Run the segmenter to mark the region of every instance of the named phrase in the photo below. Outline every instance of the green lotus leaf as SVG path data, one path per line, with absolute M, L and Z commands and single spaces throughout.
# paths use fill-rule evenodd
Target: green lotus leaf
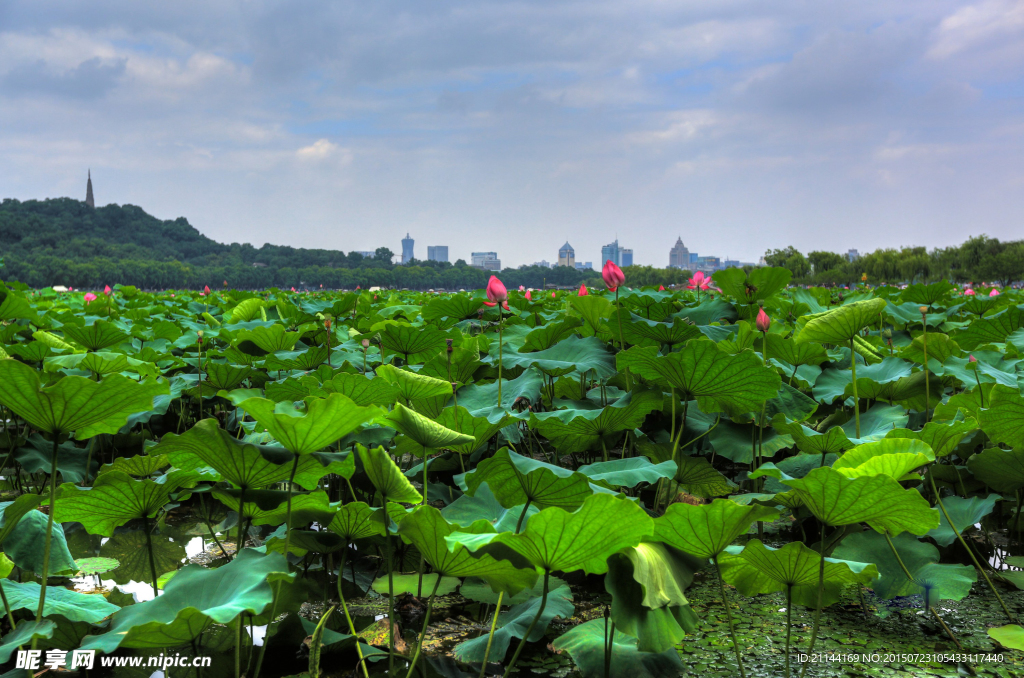
M 508 611 L 499 614 L 496 627 L 490 647 L 489 661 L 503 662 L 512 638 L 523 638 L 540 609 L 541 597 L 536 597 L 511 607 Z M 543 638 L 550 622 L 556 617 L 567 619 L 572 616 L 574 609 L 572 593 L 568 586 L 561 586 L 549 591 L 543 613 L 527 640 L 537 641 Z M 486 653 L 489 637 L 486 633 L 480 637 L 461 643 L 454 648 L 453 655 L 462 662 L 482 662 Z
M 1024 488 L 1024 449 L 1006 450 L 999 448 L 989 448 L 980 453 L 973 456 L 968 460 L 968 469 L 976 478 L 997 492 L 1012 493 Z
M 962 352 L 958 344 L 947 335 L 933 332 L 926 335 L 922 334 L 915 337 L 911 344 L 903 348 L 899 353 L 901 358 L 912 361 L 920 365 L 924 365 L 924 359 L 925 343 L 927 342 L 928 363 L 929 369 L 938 374 L 942 373 L 944 363 L 951 358 L 958 358 Z
M 307 402 L 307 410 L 304 416 L 286 403 L 278 403 L 262 398 L 249 398 L 237 405 L 254 418 L 258 424 L 283 446 L 295 454 L 308 454 L 323 449 L 378 416 L 381 411 L 374 406 L 360 407 L 344 395 L 333 394 L 325 399 L 312 399 Z
M 502 379 L 502 398 L 499 405 L 497 382 L 483 385 L 471 385 L 460 388 L 457 394 L 459 405 L 467 410 L 474 416 L 487 416 L 489 420 L 496 420 L 505 417 L 517 402 L 526 401 L 532 404 L 540 400 L 541 387 L 544 382 L 544 376 L 538 369 L 527 369 L 518 377 L 513 380 Z
M 4 541 L 14 530 L 23 517 L 42 503 L 43 497 L 35 494 L 28 494 L 17 497 L 14 501 L 0 503 L 0 510 L 3 514 L 0 518 L 0 546 Z
M 240 386 L 245 379 L 249 378 L 253 371 L 251 367 L 230 365 L 230 364 L 207 361 L 203 363 L 203 381 L 209 384 L 217 390 L 232 390 Z
M 961 600 L 969 593 L 971 586 L 977 579 L 977 571 L 971 566 L 938 564 L 939 554 L 935 546 L 918 540 L 909 534 L 902 534 L 892 539 L 895 548 L 913 579 L 908 579 L 882 534 L 869 532 L 848 535 L 834 552 L 834 556 L 861 562 L 871 562 L 877 566 L 880 578 L 870 585 L 878 596 L 884 599 L 919 594 L 926 595 L 926 610 L 928 604 L 935 604 L 940 600 Z
M 891 438 L 857 446 L 845 452 L 831 466 L 849 478 L 853 477 L 883 474 L 898 480 L 911 471 L 935 461 L 935 455 L 927 444 L 918 440 Z
M 807 365 L 818 365 L 828 360 L 827 352 L 821 344 L 809 341 L 798 343 L 793 339 L 784 337 L 778 334 L 768 333 L 764 338 L 767 343 L 767 358 L 780 360 L 792 366 Z
M 452 430 L 398 403 L 391 412 L 386 415 L 385 422 L 410 438 L 422 448 L 431 449 L 438 449 L 453 445 L 457 446 L 469 444 L 475 442 L 475 438 Z
M 892 406 L 877 403 L 861 414 L 860 420 L 861 438 L 856 438 L 855 418 L 851 417 L 842 427 L 849 439 L 856 444 L 881 440 L 893 429 L 906 426 L 909 416 L 905 409 L 897 404 Z
M 696 325 L 683 318 L 670 318 L 671 322 L 659 322 L 643 318 L 623 308 L 615 311 L 612 318 L 609 322 L 609 327 L 616 328 L 621 319 L 624 340 L 631 344 L 640 344 L 645 341 L 652 342 L 659 346 L 665 345 L 672 346 L 683 343 L 702 334 Z
M 42 511 L 32 510 L 37 505 L 36 500 L 21 497 L 13 502 L 0 503 L 0 507 L 4 512 L 3 522 L 0 526 L 1 545 L 6 556 L 21 569 L 37 573 L 42 570 L 44 555 L 44 548 L 48 519 Z M 70 576 L 77 570 L 69 550 L 63 528 L 60 524 L 55 522 L 52 531 L 49 571 L 50 576 Z
M 535 367 L 549 376 L 556 377 L 578 372 L 585 373 L 593 372 L 599 379 L 611 376 L 615 373 L 615 362 L 605 343 L 596 337 L 579 338 L 573 335 L 548 349 L 527 353 L 505 350 L 502 357 L 504 368 L 517 367 L 527 368 Z M 491 358 L 496 361 L 498 356 L 496 341 L 490 350 Z
M 120 609 L 106 600 L 103 596 L 86 594 L 56 586 L 48 586 L 43 611 L 44 616 L 60 615 L 72 622 L 81 621 L 97 623 Z M 3 588 L 4 595 L 12 610 L 24 609 L 36 611 L 40 596 L 40 584 L 36 582 L 20 583 L 3 578 L 0 582 Z
M 735 489 L 735 485 L 713 467 L 708 460 L 702 457 L 693 457 L 682 455 L 674 479 L 680 490 L 694 496 L 702 498 L 722 497 L 729 494 Z
M 948 423 L 966 418 L 972 418 L 979 421 L 983 401 L 987 406 L 991 401 L 991 395 L 994 385 L 989 383 L 982 383 L 980 388 L 969 391 L 958 393 L 949 397 L 945 402 L 936 404 L 933 413 L 932 420 L 941 423 Z
M 274 324 L 267 327 L 261 326 L 250 329 L 243 329 L 236 336 L 235 343 L 242 352 L 252 355 L 263 355 L 275 353 L 279 351 L 291 351 L 302 336 L 301 332 L 287 332 L 285 327 L 280 324 Z
M 599 462 L 579 467 L 577 471 L 586 476 L 592 481 L 602 481 L 616 487 L 635 487 L 641 483 L 654 484 L 661 478 L 670 478 L 676 474 L 677 466 L 675 462 L 670 461 L 654 464 L 645 457 L 629 457 L 605 462 Z
M 530 517 L 523 532 L 519 533 L 476 534 L 455 532 L 445 538 L 450 549 L 461 543 L 471 551 L 500 558 L 506 556 L 505 546 L 524 556 L 535 566 L 549 572 L 554 571 L 572 572 L 580 569 L 589 574 L 604 574 L 607 570 L 607 560 L 610 555 L 628 546 L 636 546 L 644 537 L 653 534 L 653 522 L 644 510 L 630 500 L 609 494 L 596 494 L 589 497 L 577 511 L 571 513 L 557 507 L 547 508 Z
M 791 587 L 793 603 L 813 608 L 817 608 L 819 573 L 821 558 L 818 553 L 799 542 L 792 542 L 778 549 L 765 546 L 760 540 L 753 539 L 741 550 L 724 554 L 720 559 L 723 577 L 727 583 L 735 587 L 746 597 L 767 593 L 784 592 Z M 823 606 L 827 607 L 839 601 L 844 587 L 851 585 L 869 585 L 879 576 L 877 568 L 872 564 L 826 558 L 824 573 Z
M 541 508 L 556 507 L 576 509 L 593 493 L 586 476 L 577 472 L 519 455 L 503 447 L 494 456 L 479 463 L 475 470 L 464 477 L 468 493 L 472 495 L 482 483 L 486 483 L 495 497 L 502 506 L 509 508 L 529 502 Z
M 1014 305 L 995 314 L 974 320 L 961 332 L 954 336 L 957 342 L 965 351 L 972 351 L 981 345 L 1004 343 L 1012 333 L 1024 327 L 1024 311 Z
M 476 577 L 486 580 L 495 592 L 502 591 L 514 595 L 524 589 L 531 588 L 536 582 L 537 572 L 525 558 L 510 549 L 498 560 L 487 554 L 471 554 L 464 546 L 456 545 L 450 551 L 444 538 L 455 532 L 476 533 L 489 533 L 495 529 L 486 521 L 479 521 L 467 527 L 461 528 L 448 523 L 437 508 L 426 505 L 415 509 L 404 517 L 399 524 L 398 533 L 404 540 L 414 545 L 434 571 L 450 577 Z
M 116 528 L 135 518 L 154 518 L 162 507 L 169 502 L 169 496 L 176 488 L 173 484 L 159 483 L 152 480 L 136 480 L 119 470 L 99 475 L 92 488 L 79 488 L 71 484 L 62 484 L 54 518 L 60 522 L 80 522 L 90 534 L 99 534 L 110 537 Z
M 21 647 L 31 646 L 34 640 L 51 638 L 56 625 L 54 621 L 47 619 L 37 622 L 24 620 L 18 626 L 16 630 L 3 637 L 0 643 L 0 663 L 6 664 L 14 652 Z
M 521 504 L 508 508 L 504 507 L 494 496 L 486 482 L 477 486 L 473 494 L 464 494 L 440 511 L 442 515 L 450 523 L 467 526 L 481 519 L 486 520 L 492 524 L 497 532 L 510 531 L 514 530 L 525 508 L 528 517 L 538 512 L 540 508 L 532 503 L 528 508 Z
M 952 528 L 945 515 L 940 512 L 940 526 L 930 531 L 927 536 L 935 540 L 937 544 L 944 547 L 948 546 L 957 539 L 953 527 L 961 534 L 978 524 L 984 517 L 992 512 L 996 503 L 1001 500 L 1001 496 L 997 494 L 991 494 L 984 498 L 975 496 L 968 498 L 954 496 L 943 499 L 943 507 L 953 523 Z
M 100 547 L 100 557 L 119 561 L 118 567 L 108 573 L 104 578 L 113 580 L 117 584 L 123 585 L 133 581 L 142 582 L 151 581 L 151 573 L 147 540 L 144 530 L 118 531 Z M 183 546 L 169 539 L 157 538 L 151 540 L 155 568 L 158 573 L 175 571 L 182 566 L 187 554 Z
M 800 451 L 809 454 L 837 454 L 854 447 L 855 443 L 849 439 L 845 430 L 840 427 L 833 427 L 822 433 L 796 422 L 790 422 L 780 415 L 772 419 L 772 427 L 778 432 L 791 436 Z
M 845 345 L 866 326 L 878 322 L 880 313 L 888 306 L 886 300 L 879 298 L 849 303 L 815 317 L 807 322 L 797 334 L 795 338 L 798 343 L 813 342 L 825 344 Z
M 531 415 L 531 424 L 563 454 L 570 454 L 596 448 L 619 433 L 640 427 L 648 414 L 662 408 L 663 397 L 660 391 L 643 389 L 632 391 L 611 405 L 599 410 L 559 410 Z
M 773 458 L 779 451 L 793 446 L 793 439 L 787 435 L 781 435 L 770 429 L 766 429 L 758 436 L 756 426 L 749 424 L 736 424 L 730 421 L 721 421 L 707 437 L 716 454 L 738 463 L 749 464 L 753 461 L 754 445 L 760 436 L 761 454 L 764 458 Z
M 225 313 L 225 321 L 229 321 L 232 323 L 238 323 L 251 321 L 260 316 L 266 304 L 264 299 L 257 297 L 251 297 L 242 301 Z
M 44 473 L 49 474 L 52 465 L 53 445 L 52 441 L 45 440 L 40 434 L 34 434 L 28 437 L 26 444 L 15 451 L 14 458 L 22 467 L 26 471 L 30 473 Z M 57 469 L 63 481 L 79 483 L 84 481 L 86 477 L 86 465 L 89 456 L 86 448 L 78 448 L 71 442 L 59 445 L 57 449 Z M 98 461 L 93 458 L 91 471 L 95 471 Z
M 32 307 L 24 297 L 14 293 L 4 285 L 0 284 L 0 320 L 14 320 L 22 318 L 30 319 L 35 317 L 36 313 L 32 309 Z
M 715 558 L 740 535 L 745 534 L 754 522 L 775 520 L 779 514 L 778 510 L 758 505 L 741 505 L 728 499 L 716 499 L 711 503 L 697 506 L 683 503 L 672 503 L 663 515 L 655 520 L 655 538 L 675 548 L 699 558 L 708 559 Z
M 328 529 L 344 538 L 348 542 L 376 535 L 385 536 L 385 515 L 379 508 L 372 508 L 363 502 L 349 502 L 342 505 L 328 525 Z
M 952 357 L 947 359 L 940 373 L 949 376 L 953 376 L 968 389 L 977 388 L 979 382 L 999 384 L 1017 390 L 1017 371 L 1022 359 L 1007 359 L 1003 354 L 990 351 L 977 351 L 973 354 L 977 362 L 971 362 L 969 358 L 962 358 Z
M 105 464 L 100 468 L 99 475 L 113 471 L 119 471 L 134 477 L 148 477 L 167 467 L 171 464 L 167 456 L 162 454 L 152 455 L 136 455 L 132 457 L 117 457 L 112 464 Z
M 612 302 L 602 296 L 594 295 L 569 297 L 569 304 L 573 311 L 585 321 L 583 328 L 588 335 L 594 335 L 599 334 L 603 320 L 610 317 L 614 309 Z
M 460 320 L 476 317 L 479 310 L 483 307 L 484 299 L 465 295 L 453 295 L 433 299 L 421 307 L 421 313 L 424 320 L 430 322 L 445 318 L 452 318 Z
M 356 449 L 364 470 L 371 482 L 386 500 L 391 502 L 418 503 L 422 501 L 422 496 L 402 473 L 383 447 L 369 448 L 358 445 Z
M 66 338 L 84 347 L 90 351 L 98 351 L 127 341 L 129 337 L 114 323 L 98 319 L 94 324 L 86 326 L 80 326 L 72 324 L 67 324 L 60 328 Z
M 559 342 L 575 333 L 577 328 L 581 327 L 583 323 L 580 318 L 572 317 L 566 317 L 562 320 L 548 323 L 535 328 L 526 335 L 522 348 L 527 352 L 532 351 L 541 351 L 550 348 Z
M 751 304 L 766 299 L 787 286 L 792 276 L 792 272 L 785 268 L 779 267 L 759 267 L 751 270 L 748 277 L 747 272 L 740 268 L 730 268 L 717 271 L 711 276 L 722 292 L 736 298 L 740 303 Z
M 109 375 L 99 382 L 76 376 L 65 377 L 52 386 L 42 388 L 37 371 L 25 364 L 14 360 L 2 360 L 0 364 L 0 402 L 24 419 L 34 428 L 50 434 L 75 432 L 76 438 L 82 440 L 101 433 L 117 433 L 131 414 L 152 409 L 154 397 L 169 393 L 168 383 L 146 382 L 140 383 L 119 375 Z
M 848 478 L 840 471 L 827 467 L 813 469 L 803 479 L 785 479 L 785 483 L 794 489 L 801 502 L 823 523 L 833 526 L 849 525 L 864 522 L 877 531 L 897 535 L 905 531 L 918 535 L 924 535 L 939 524 L 938 510 L 932 508 L 916 489 L 904 489 L 889 475 L 877 475 Z
M 438 587 L 435 595 L 444 596 L 453 592 L 460 586 L 460 580 L 455 577 L 444 576 L 437 573 L 429 573 L 421 576 L 417 574 L 395 574 L 389 579 L 387 575 L 377 578 L 372 584 L 372 589 L 378 594 L 385 596 L 389 594 L 389 586 L 393 586 L 393 590 L 396 595 L 408 593 L 416 595 L 421 594 L 426 596 L 433 590 L 436 582 Z
M 894 429 L 886 435 L 886 439 L 910 439 L 919 440 L 931 447 L 936 457 L 940 458 L 948 455 L 955 450 L 965 436 L 978 428 L 977 420 L 970 418 L 963 421 L 954 421 L 949 423 L 937 422 L 929 422 L 919 431 L 902 428 Z
M 995 627 L 987 629 L 987 633 L 991 638 L 1004 647 L 1020 651 L 1024 651 L 1024 628 L 1016 624 L 1010 624 L 999 627 Z
M 722 352 L 712 341 L 701 339 L 688 342 L 681 350 L 665 356 L 658 356 L 657 349 L 646 347 L 634 347 L 617 355 L 616 359 L 619 369 L 627 369 L 646 379 L 670 384 L 686 399 L 696 398 L 698 406 L 702 412 L 748 412 L 758 410 L 765 401 L 777 395 L 781 382 L 778 373 L 764 366 L 759 357 L 749 350 L 733 355 Z
M 291 578 L 284 556 L 275 553 L 263 554 L 251 549 L 244 549 L 228 564 L 214 570 L 190 564 L 181 570 L 169 581 L 162 596 L 126 607 L 115 613 L 105 634 L 86 636 L 81 647 L 109 653 L 120 647 L 135 648 L 156 648 L 186 645 L 215 624 L 227 624 L 244 612 L 259 614 L 271 605 L 273 598 L 273 581 Z
M 987 403 L 989 407 L 980 411 L 980 424 L 985 433 L 996 443 L 1003 442 L 1013 447 L 1024 447 L 1024 399 L 1016 386 L 1011 387 L 996 385 L 991 391 Z
M 898 380 L 912 375 L 911 364 L 894 357 L 886 357 L 878 364 L 857 366 L 857 388 L 859 397 L 874 399 L 883 398 L 888 400 Z M 815 382 L 813 391 L 815 399 L 830 404 L 837 399 L 845 400 L 853 396 L 852 371 L 848 369 L 826 369 Z
M 952 290 L 957 289 L 946 280 L 942 280 L 929 284 L 913 284 L 904 289 L 900 297 L 901 301 L 905 303 L 910 302 L 920 305 L 932 305 L 947 297 Z
M 484 416 L 474 417 L 467 409 L 460 407 L 446 407 L 436 419 L 436 423 L 448 429 L 471 437 L 472 441 L 464 443 L 447 443 L 444 447 L 457 453 L 467 455 L 472 453 L 481 447 L 495 435 L 499 430 L 513 421 L 513 417 L 509 415 L 503 416 L 493 421 Z M 409 438 L 407 448 L 414 456 L 423 457 L 423 447 Z
M 677 651 L 673 648 L 660 653 L 639 651 L 637 640 L 616 629 L 612 639 L 612 647 L 610 675 L 637 678 L 676 678 L 684 672 L 684 667 Z M 555 650 L 568 652 L 583 678 L 599 678 L 605 675 L 605 650 L 607 633 L 604 619 L 595 619 L 574 627 L 569 631 L 553 641 L 552 646 Z
M 395 403 L 400 395 L 399 389 L 392 385 L 386 377 L 369 379 L 364 375 L 344 373 L 339 373 L 328 382 L 324 382 L 323 389 L 327 392 L 336 392 L 348 397 L 358 405 L 364 406 L 371 405 L 390 405 Z M 402 372 L 402 374 L 413 374 L 415 373 Z M 446 392 L 451 392 L 450 386 Z M 418 377 L 422 375 L 413 375 Z
M 288 491 L 255 490 L 246 492 L 243 515 L 252 518 L 253 525 L 281 525 L 285 523 L 288 514 L 287 499 Z M 290 527 L 301 527 L 314 522 L 323 525 L 330 524 L 337 510 L 337 505 L 331 505 L 324 490 L 307 494 L 292 495 Z M 213 496 L 237 513 L 241 508 L 241 492 L 237 490 L 228 490 L 214 489 Z
M 379 332 L 380 341 L 384 349 L 390 353 L 398 353 L 403 355 L 408 363 L 413 364 L 422 362 L 444 349 L 445 341 L 448 336 L 432 325 L 422 326 L 416 326 L 396 321 L 386 321 L 373 327 L 373 332 Z
M 394 386 L 406 401 L 449 396 L 452 394 L 452 386 L 449 382 L 425 375 L 397 368 L 392 365 L 381 365 L 377 370 L 377 377 Z
M 76 566 L 80 575 L 91 575 L 100 574 L 114 570 L 120 566 L 120 562 L 114 558 L 94 557 L 80 558 L 75 560 Z
M 104 375 L 130 371 L 143 375 L 158 376 L 160 372 L 155 365 L 118 353 L 76 353 L 46 358 L 43 366 L 44 372 L 56 372 L 62 369 L 73 369 L 86 370 L 99 375 Z
M 639 640 L 638 648 L 645 652 L 662 652 L 675 645 L 689 632 L 697 630 L 697 618 L 683 592 L 692 582 L 694 572 L 702 563 L 658 542 L 644 542 L 633 548 L 628 548 L 609 558 L 609 571 L 605 578 L 605 588 L 612 595 L 611 616 L 617 628 Z
M 818 409 L 818 403 L 812 398 L 786 383 L 782 383 L 778 395 L 768 400 L 765 405 L 765 416 L 770 420 L 781 414 L 791 421 L 805 421 Z

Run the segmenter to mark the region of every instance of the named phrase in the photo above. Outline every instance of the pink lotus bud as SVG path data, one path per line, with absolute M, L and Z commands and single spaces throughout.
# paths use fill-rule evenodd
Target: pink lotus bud
M 977 361 L 977 359 L 972 354 L 970 355 L 969 356 L 969 362 L 972 363 L 976 363 Z
M 757 329 L 763 333 L 766 333 L 769 329 L 771 324 L 771 320 L 762 307 L 760 308 L 755 322 Z
M 996 289 L 992 289 L 989 294 L 990 297 L 995 297 L 1000 295 L 1000 291 Z
M 211 291 L 209 286 L 207 284 L 204 288 L 204 293 L 206 294 L 210 294 Z
M 964 290 L 964 295 L 969 296 L 974 296 L 976 293 L 973 289 L 969 288 Z
M 556 294 L 553 290 L 551 293 L 551 298 L 555 298 L 556 296 Z
M 112 290 L 110 286 L 106 285 L 104 289 L 104 294 L 108 296 L 111 294 Z
M 296 288 L 293 286 L 292 288 L 291 286 L 291 291 L 294 292 L 296 292 Z
M 97 299 L 97 295 L 91 292 L 89 292 L 84 295 L 84 302 L 89 303 Z
M 519 286 L 519 291 L 521 292 L 525 291 L 525 287 L 522 285 Z
M 578 296 L 587 296 L 590 294 L 589 293 L 585 285 L 586 284 L 581 284 L 581 288 L 580 286 L 578 293 Z
M 487 283 L 486 294 L 488 299 L 492 304 L 506 301 L 508 297 L 507 291 L 505 287 L 497 277 L 492 275 Z
M 615 291 L 619 286 L 623 284 L 625 277 L 620 267 L 615 264 L 611 260 L 607 260 L 602 270 L 602 277 L 609 291 Z
M 529 290 L 527 290 L 525 294 L 525 299 L 529 301 L 533 300 L 532 299 L 531 291 Z
M 665 287 L 662 285 L 660 285 L 658 291 L 665 291 Z
M 361 342 L 361 344 L 364 349 L 368 349 L 370 345 L 370 343 L 369 339 L 364 338 Z

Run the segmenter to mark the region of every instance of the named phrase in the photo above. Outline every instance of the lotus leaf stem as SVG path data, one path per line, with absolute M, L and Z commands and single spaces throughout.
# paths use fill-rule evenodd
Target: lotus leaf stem
M 536 615 L 527 629 L 526 633 L 522 637 L 513 656 L 511 661 L 503 674 L 503 678 L 509 678 L 514 668 L 516 662 L 527 641 L 540 619 L 546 606 L 549 583 L 550 570 L 545 569 L 541 604 Z
M 54 431 L 52 450 L 49 495 L 49 503 L 48 518 L 44 544 L 44 553 L 40 577 L 40 593 L 36 617 L 36 624 L 41 623 L 45 604 L 50 561 L 56 497 L 56 480 L 59 438 L 59 433 Z M 38 638 L 33 638 L 32 649 L 37 647 Z
M 853 398 L 853 402 L 855 414 L 855 423 L 856 437 L 860 439 L 860 419 L 858 395 L 856 369 L 856 352 L 854 349 L 854 340 L 852 336 L 850 340 L 851 358 L 852 382 Z
M 497 623 L 503 597 L 505 591 L 501 591 L 496 604 L 491 626 L 479 676 L 479 678 L 484 678 L 487 664 Z
M 824 577 L 825 563 L 825 524 L 821 523 L 819 575 L 817 593 L 817 606 L 815 612 L 814 621 L 810 643 L 807 653 L 808 655 L 812 654 L 819 629 L 821 612 L 823 605 Z M 801 670 L 801 678 L 805 675 L 808 666 L 810 661 L 803 663 Z
M 722 573 L 717 554 L 712 558 L 717 571 L 723 608 L 725 609 L 728 624 L 734 650 L 741 678 L 745 678 L 745 672 L 739 648 L 739 644 L 735 633 L 735 629 Z
M 433 602 L 440 583 L 442 578 L 441 572 L 436 572 L 437 577 L 434 586 L 429 596 L 422 628 L 418 638 L 415 652 L 407 673 L 405 678 L 412 678 L 413 673 L 417 664 L 421 651 L 423 642 L 430 620 Z

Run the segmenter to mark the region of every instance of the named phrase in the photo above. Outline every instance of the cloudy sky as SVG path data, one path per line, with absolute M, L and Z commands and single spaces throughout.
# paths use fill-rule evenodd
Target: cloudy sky
M 754 261 L 769 247 L 866 251 L 915 244 L 945 246 L 982 232 L 1000 238 L 1024 238 L 1024 0 L 861 0 L 857 2 L 712 0 L 471 1 L 187 2 L 4 0 L 0 3 L 0 198 L 84 197 L 86 169 L 92 169 L 98 203 L 133 203 L 164 219 L 182 216 L 215 240 L 362 250 L 384 245 L 397 252 L 407 230 L 423 258 L 428 244 L 449 244 L 453 260 L 476 250 L 496 250 L 507 267 L 553 258 L 568 239 L 581 260 L 599 260 L 600 246 L 618 236 L 639 263 L 664 266 L 677 235 L 696 252 Z

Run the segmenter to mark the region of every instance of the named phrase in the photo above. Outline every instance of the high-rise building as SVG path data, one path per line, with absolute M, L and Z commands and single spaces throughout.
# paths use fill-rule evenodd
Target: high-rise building
M 620 249 L 620 261 L 618 265 L 621 267 L 627 267 L 633 265 L 633 249 Z
M 617 238 L 615 241 L 602 247 L 602 254 L 600 264 L 602 268 L 607 261 L 611 261 L 617 265 L 620 265 L 620 250 Z
M 361 255 L 365 259 L 372 259 L 375 255 L 375 251 L 354 251 Z
M 545 260 L 541 260 L 532 264 L 532 266 L 546 268 L 551 268 L 554 266 Z
M 669 268 L 687 268 L 690 263 L 690 253 L 682 241 L 681 237 L 677 237 L 677 241 L 670 251 L 669 264 Z
M 483 269 L 489 271 L 501 271 L 501 263 L 497 256 L 497 252 L 473 252 L 471 255 L 471 266 Z
M 448 246 L 428 246 L 427 251 L 427 259 L 430 261 L 447 262 L 449 261 Z
M 592 262 L 575 262 L 575 268 L 580 271 L 593 271 L 593 266 Z
M 860 258 L 859 253 L 857 249 L 849 249 L 846 255 L 847 261 L 851 262 L 855 261 Z
M 401 241 L 402 245 L 402 252 L 401 263 L 404 264 L 410 262 L 414 257 L 414 241 L 407 232 L 406 237 Z
M 87 186 L 87 192 L 85 201 L 88 207 L 94 208 L 95 206 L 92 183 L 91 180 L 91 170 L 88 171 Z
M 575 255 L 574 250 L 570 244 L 567 242 L 559 249 L 558 258 L 558 265 L 561 266 L 575 267 Z

